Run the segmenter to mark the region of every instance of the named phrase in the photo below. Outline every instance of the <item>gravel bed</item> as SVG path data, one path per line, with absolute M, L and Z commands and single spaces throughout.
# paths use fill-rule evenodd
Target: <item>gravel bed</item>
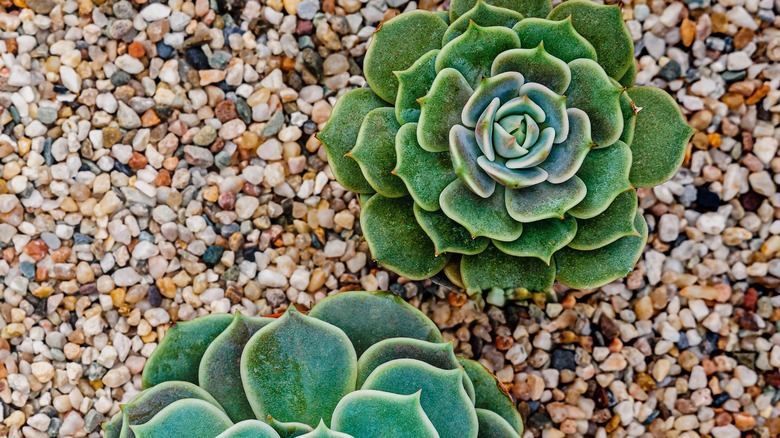
M 100 436 L 100 424 L 140 390 L 142 367 L 170 324 L 217 311 L 269 315 L 294 304 L 305 307 L 338 290 L 392 290 L 427 312 L 464 356 L 477 357 L 508 386 L 526 420 L 526 437 L 609 436 L 698 437 L 780 437 L 780 158 L 778 151 L 780 112 L 780 4 L 772 0 L 659 0 L 622 6 L 641 66 L 636 83 L 657 85 L 672 92 L 696 130 L 685 165 L 671 182 L 638 193 L 652 235 L 644 256 L 631 277 L 588 293 L 559 288 L 557 304 L 535 296 L 520 304 L 499 308 L 432 282 L 409 282 L 374 266 L 360 232 L 358 200 L 335 181 L 316 134 L 343 91 L 364 85 L 361 66 L 367 43 L 379 23 L 407 9 L 449 7 L 437 0 L 205 0 L 150 3 L 145 0 L 0 0 L 0 437 Z

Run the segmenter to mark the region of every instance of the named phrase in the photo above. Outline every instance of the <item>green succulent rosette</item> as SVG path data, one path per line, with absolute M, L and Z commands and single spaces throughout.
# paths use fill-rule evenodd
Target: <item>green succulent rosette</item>
M 443 342 L 441 333 L 429 318 L 394 294 L 383 292 L 343 292 L 324 299 L 306 315 L 291 307 L 279 319 L 219 314 L 205 316 L 172 327 L 147 362 L 142 375 L 143 391 L 121 407 L 121 411 L 103 426 L 106 438 L 289 438 L 519 438 L 523 431 L 522 419 L 513 402 L 496 378 L 478 362 L 455 356 L 452 342 Z
M 409 279 L 428 279 L 443 270 L 454 283 L 472 293 L 483 290 L 549 292 L 555 280 L 575 289 L 592 289 L 628 275 L 642 254 L 648 235 L 647 223 L 637 209 L 636 188 L 655 186 L 673 177 L 683 160 L 687 143 L 693 133 L 673 99 L 661 89 L 633 86 L 636 73 L 633 43 L 617 6 L 604 6 L 585 0 L 569 0 L 553 9 L 548 0 L 453 0 L 449 14 L 415 11 L 401 14 L 378 27 L 363 62 L 369 88 L 352 90 L 340 98 L 319 138 L 324 144 L 333 173 L 344 187 L 359 194 L 362 203 L 361 226 L 374 258 L 381 265 Z

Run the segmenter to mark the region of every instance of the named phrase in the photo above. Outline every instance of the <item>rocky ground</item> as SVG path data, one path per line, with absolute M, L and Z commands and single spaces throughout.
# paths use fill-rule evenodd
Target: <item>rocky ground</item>
M 645 254 L 632 276 L 588 294 L 558 289 L 558 304 L 535 300 L 501 309 L 430 282 L 410 283 L 374 266 L 360 235 L 357 200 L 335 182 L 315 133 L 323 125 L 340 93 L 364 84 L 361 65 L 367 42 L 378 24 L 406 9 L 447 7 L 436 0 L 263 0 L 173 0 L 163 3 L 121 0 L 0 0 L 0 293 L 0 437 L 99 436 L 99 425 L 140 389 L 140 370 L 170 323 L 207 313 L 236 311 L 267 316 L 293 303 L 308 305 L 337 290 L 390 289 L 429 313 L 463 355 L 480 357 L 511 389 L 528 424 L 526 436 L 777 437 L 780 433 L 780 271 L 780 157 L 778 153 L 780 98 L 780 3 L 769 0 L 697 0 L 625 4 L 623 10 L 642 66 L 636 82 L 664 87 L 677 98 L 697 132 L 684 167 L 672 181 L 639 195 L 652 234 Z

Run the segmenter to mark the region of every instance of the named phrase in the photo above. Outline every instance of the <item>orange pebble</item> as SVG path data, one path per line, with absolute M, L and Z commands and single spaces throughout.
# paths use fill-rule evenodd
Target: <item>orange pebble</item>
M 137 41 L 130 44 L 127 50 L 129 55 L 135 58 L 140 59 L 145 55 L 145 51 L 144 47 L 142 43 Z

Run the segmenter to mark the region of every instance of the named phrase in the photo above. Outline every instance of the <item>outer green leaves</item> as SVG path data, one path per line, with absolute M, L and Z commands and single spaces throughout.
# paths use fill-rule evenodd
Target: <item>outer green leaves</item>
M 526 223 L 551 218 L 562 219 L 566 212 L 586 198 L 587 190 L 586 186 L 580 178 L 574 176 L 560 184 L 553 184 L 545 182 L 519 190 L 507 190 L 505 202 L 506 209 L 511 217 L 517 221 Z
M 398 93 L 395 105 L 395 112 L 398 122 L 402 124 L 418 121 L 420 116 L 420 105 L 418 100 L 427 94 L 430 89 L 436 76 L 435 63 L 436 56 L 440 50 L 431 50 L 416 61 L 406 70 L 401 71 L 397 73 L 399 84 Z
M 473 403 L 462 385 L 464 374 L 463 369 L 443 370 L 415 359 L 397 359 L 377 367 L 364 383 L 363 389 L 371 389 L 405 395 L 410 395 L 421 391 L 420 404 L 441 438 L 476 438 L 478 425 Z
M 438 152 L 447 151 L 449 147 L 449 135 L 450 129 L 461 121 L 461 109 L 465 106 L 473 92 L 471 87 L 461 73 L 454 69 L 447 69 L 439 72 L 428 94 L 420 100 L 421 110 L 417 133 L 419 143 L 422 148 L 430 152 Z
M 408 338 L 392 338 L 378 342 L 368 349 L 360 358 L 358 362 L 358 375 L 357 386 L 361 387 L 370 374 L 379 366 L 390 361 L 403 358 L 419 360 L 437 368 L 448 370 L 459 369 L 459 364 L 453 350 L 452 343 L 436 343 Z
M 475 254 L 481 252 L 487 247 L 488 239 L 483 237 L 473 238 L 465 228 L 454 221 L 441 211 L 429 212 L 415 205 L 414 212 L 418 222 L 434 243 L 437 255 L 447 252 L 463 254 Z
M 209 346 L 204 354 L 199 367 L 199 385 L 217 399 L 233 422 L 255 419 L 254 413 L 249 402 L 244 394 L 241 379 L 240 365 L 236 358 L 240 358 L 246 344 L 254 333 L 275 320 L 270 318 L 251 318 L 238 313 L 233 321 Z
M 494 245 L 504 253 L 518 257 L 536 257 L 549 265 L 553 254 L 558 250 L 569 244 L 578 232 L 577 222 L 574 218 L 567 216 L 564 220 L 554 219 L 548 219 L 524 224 L 523 233 L 517 240 L 510 242 L 493 241 Z
M 585 59 L 578 59 L 569 63 L 571 71 L 571 84 L 566 91 L 568 108 L 580 108 L 587 114 L 591 125 L 591 134 L 594 142 L 601 146 L 611 145 L 619 139 L 624 125 L 621 115 L 620 98 L 623 89 L 614 85 L 598 64 L 591 60 Z
M 592 45 L 575 30 L 569 17 L 560 21 L 555 21 L 537 18 L 527 18 L 516 24 L 513 28 L 517 33 L 521 41 L 521 45 L 526 48 L 535 47 L 543 43 L 545 49 L 548 53 L 566 63 L 581 58 L 596 60 L 596 52 Z
M 131 426 L 141 425 L 148 422 L 161 410 L 177 401 L 187 399 L 197 399 L 208 403 L 221 410 L 220 404 L 208 393 L 203 389 L 189 382 L 177 381 L 165 381 L 143 392 L 122 407 L 122 419 L 119 436 L 123 438 L 132 438 L 134 434 Z
M 499 415 L 491 411 L 484 409 L 476 409 L 479 423 L 479 438 L 519 438 L 518 433 L 512 428 L 510 424 Z
M 179 438 L 183 436 L 195 438 L 213 438 L 229 428 L 232 424 L 226 414 L 210 403 L 197 399 L 183 399 L 173 403 L 160 411 L 151 420 L 144 424 L 131 427 L 137 438 Z
M 354 160 L 344 156 L 352 150 L 357 141 L 360 128 L 364 118 L 370 111 L 388 105 L 370 89 L 363 88 L 350 91 L 338 100 L 327 123 L 317 136 L 325 147 L 329 163 L 334 174 L 342 186 L 351 191 L 362 194 L 375 192 L 363 175 L 359 166 Z
M 477 255 L 469 256 L 463 256 L 461 264 L 461 277 L 468 291 L 480 291 L 495 287 L 505 289 L 524 288 L 533 292 L 547 292 L 552 286 L 555 275 L 555 268 L 535 257 L 517 257 L 508 255 L 491 245 L 483 252 Z
M 516 11 L 527 17 L 544 17 L 548 15 L 552 8 L 550 0 L 484 0 L 485 2 L 495 6 Z M 467 12 L 481 0 L 452 0 L 450 8 L 450 17 L 453 22 L 459 17 Z
M 475 404 L 477 408 L 490 410 L 498 414 L 507 421 L 518 434 L 522 435 L 523 429 L 522 418 L 516 408 L 510 396 L 493 374 L 477 361 L 463 358 L 459 358 L 459 361 L 464 368 L 469 378 L 474 385 L 476 397 Z
M 157 348 L 157 354 L 151 356 L 145 365 L 142 376 L 143 387 L 148 388 L 162 382 L 177 380 L 198 384 L 198 369 L 201 358 L 210 344 L 232 321 L 233 316 L 224 314 L 214 314 L 186 322 L 179 323 L 171 327 Z
M 361 225 L 369 245 L 372 255 L 379 264 L 401 275 L 414 280 L 419 280 L 428 278 L 435 274 L 443 268 L 448 259 L 447 255 L 436 257 L 434 245 L 416 221 L 413 211 L 413 201 L 408 197 L 391 199 L 375 194 L 364 206 L 361 215 Z
M 439 209 L 439 197 L 444 188 L 457 178 L 452 166 L 448 152 L 428 152 L 422 149 L 417 140 L 417 123 L 407 123 L 401 127 L 397 134 L 395 147 L 398 160 L 394 173 L 404 182 L 416 204 L 427 211 L 435 211 Z
M 544 43 L 540 43 L 533 48 L 517 49 L 505 51 L 498 55 L 493 62 L 491 69 L 493 75 L 509 71 L 519 72 L 524 76 L 527 82 L 541 84 L 558 94 L 563 94 L 569 85 L 571 78 L 571 74 L 566 63 L 548 53 L 545 49 Z
M 634 227 L 639 231 L 640 235 L 623 237 L 612 243 L 601 248 L 589 251 L 580 251 L 570 248 L 564 248 L 555 254 L 557 269 L 557 281 L 576 289 L 593 289 L 630 274 L 641 255 L 646 243 L 648 230 L 644 218 L 638 212 L 634 220 Z
M 614 145 L 610 147 L 591 151 L 586 157 L 577 175 L 584 182 L 587 189 L 586 195 L 579 204 L 569 210 L 570 214 L 579 219 L 586 219 L 591 218 L 603 212 L 619 194 L 631 188 L 628 178 L 629 170 L 631 166 L 631 152 L 625 144 L 619 141 Z
M 255 420 L 246 420 L 232 426 L 216 437 L 217 438 L 280 438 L 279 434 L 270 426 L 262 422 Z
M 364 60 L 364 71 L 367 81 L 374 92 L 387 102 L 395 102 L 399 84 L 394 72 L 405 70 L 411 66 L 416 60 L 429 51 L 440 48 L 443 35 L 447 29 L 447 24 L 435 14 L 426 11 L 418 10 L 402 14 L 385 23 L 376 30 Z
M 357 359 L 355 351 L 349 339 L 343 331 L 331 325 L 299 313 L 294 307 L 290 306 L 285 314 L 274 322 L 260 329 L 247 344 L 241 358 L 241 374 L 246 394 L 257 417 L 264 418 L 269 415 L 283 421 L 298 421 L 315 427 L 322 419 L 329 423 L 333 410 L 343 397 L 354 390 L 357 373 Z
M 629 68 L 634 59 L 633 48 L 633 41 L 623 21 L 619 6 L 609 6 L 599 5 L 588 0 L 569 0 L 559 5 L 553 9 L 548 18 L 552 20 L 563 20 L 570 16 L 575 30 L 592 44 L 596 52 L 598 61 L 608 75 L 616 79 L 621 78 Z
M 396 119 L 393 108 L 377 108 L 367 114 L 361 126 L 356 145 L 349 154 L 359 165 L 365 178 L 376 192 L 387 197 L 399 197 L 407 194 L 406 188 L 402 180 L 392 173 L 396 165 L 396 153 L 395 148 L 396 136 L 400 127 Z
M 624 236 L 639 235 L 634 226 L 634 220 L 637 210 L 637 198 L 636 191 L 632 189 L 619 194 L 608 208 L 600 214 L 590 219 L 581 219 L 577 221 L 578 226 L 577 235 L 568 246 L 580 250 L 591 250 L 602 247 Z
M 499 54 L 508 50 L 520 48 L 520 41 L 516 34 L 511 29 L 499 27 L 481 27 L 471 21 L 465 33 L 451 41 L 441 49 L 435 64 L 438 73 L 449 67 L 458 70 L 472 87 L 476 86 L 482 78 L 490 75 L 492 62 Z
M 642 108 L 636 116 L 636 126 L 631 148 L 633 159 L 630 176 L 631 183 L 638 187 L 650 187 L 663 183 L 674 175 L 682 163 L 684 158 L 687 143 L 695 131 L 686 122 L 673 98 L 663 91 L 659 89 L 648 87 L 636 87 L 628 90 L 629 95 L 634 101 L 636 106 Z
M 359 356 L 372 345 L 391 338 L 407 338 L 430 342 L 442 342 L 442 337 L 436 325 L 421 312 L 396 295 L 388 292 L 363 292 L 359 293 L 345 293 L 329 296 L 316 305 L 308 315 L 342 329 L 349 338 Z M 361 316 L 356 318 L 356 312 Z
M 362 390 L 350 394 L 341 401 L 335 410 L 332 425 L 335 430 L 342 431 L 356 438 L 392 438 L 403 437 L 438 438 L 439 435 L 422 407 L 420 392 L 407 395 L 402 395 L 378 391 Z
M 523 19 L 523 15 L 513 10 L 502 7 L 493 6 L 483 1 L 477 1 L 473 8 L 461 16 L 450 25 L 444 36 L 443 44 L 446 44 L 462 34 L 466 31 L 471 21 L 482 27 L 499 26 L 510 28 Z
M 504 186 L 497 185 L 496 190 L 489 198 L 485 199 L 475 194 L 459 180 L 455 180 L 443 191 L 440 199 L 442 210 L 451 218 L 463 226 L 475 237 L 483 236 L 493 239 L 505 241 L 512 241 L 518 238 L 522 231 L 522 224 L 512 219 L 504 206 Z
M 335 431 L 328 428 L 322 420 L 315 430 L 306 434 L 302 435 L 301 434 L 301 438 L 354 438 L 353 436 L 345 433 Z

